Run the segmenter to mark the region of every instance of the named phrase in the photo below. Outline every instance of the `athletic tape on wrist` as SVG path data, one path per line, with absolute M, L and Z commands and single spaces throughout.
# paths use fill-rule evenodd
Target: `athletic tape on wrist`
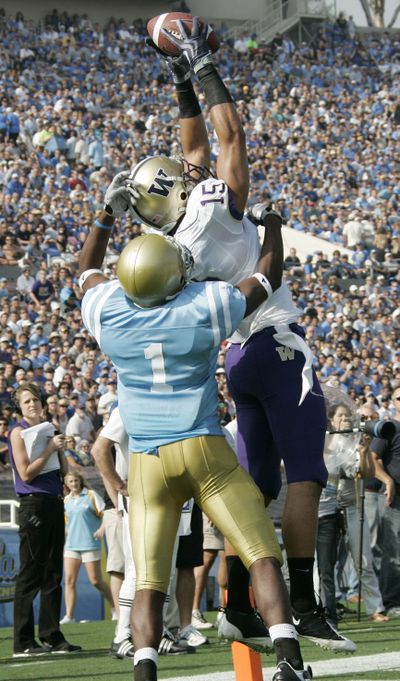
M 217 104 L 226 103 L 232 103 L 232 97 L 213 64 L 207 64 L 196 73 L 204 90 L 206 100 L 210 108 Z
M 175 84 L 179 109 L 179 118 L 190 118 L 195 117 L 201 114 L 201 109 L 191 81 L 189 80 L 184 82 Z
M 85 283 L 89 276 L 93 274 L 99 274 L 103 276 L 103 271 L 100 269 L 93 268 L 85 271 L 80 275 L 79 280 L 79 287 L 82 289 L 84 283 Z
M 95 226 L 99 228 L 107 231 L 111 231 L 113 227 L 113 225 L 109 226 L 107 226 L 102 223 L 98 220 L 96 219 L 94 223 Z
M 266 291 L 268 295 L 268 297 L 272 296 L 273 292 L 272 287 L 269 281 L 266 276 L 260 273 L 256 273 L 252 275 L 252 276 L 256 278 Z

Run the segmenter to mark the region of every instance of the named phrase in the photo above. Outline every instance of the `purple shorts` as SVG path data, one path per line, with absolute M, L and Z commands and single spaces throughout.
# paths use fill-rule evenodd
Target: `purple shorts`
M 231 344 L 226 356 L 227 385 L 236 404 L 238 429 L 237 444 L 239 462 L 250 474 L 265 495 L 275 499 L 278 495 L 281 485 L 280 464 L 283 459 L 288 483 L 313 481 L 325 486 L 328 475 L 323 456 L 326 427 L 326 415 L 324 398 L 315 372 L 313 372 L 314 381 L 312 390 L 307 394 L 302 404 L 298 406 L 302 385 L 302 372 L 305 360 L 304 355 L 298 351 L 284 355 L 276 350 L 280 345 L 273 337 L 275 327 L 267 327 L 251 337 L 243 347 L 239 344 Z M 290 330 L 304 337 L 303 329 L 296 324 L 290 324 Z

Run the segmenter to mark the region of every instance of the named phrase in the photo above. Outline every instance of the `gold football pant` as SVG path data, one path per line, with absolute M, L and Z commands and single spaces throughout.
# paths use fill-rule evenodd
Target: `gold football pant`
M 167 593 L 174 541 L 179 523 L 182 504 L 192 497 L 233 546 L 248 569 L 259 558 L 274 557 L 281 563 L 282 557 L 272 522 L 266 513 L 263 496 L 250 477 L 238 463 L 235 455 L 223 436 L 201 436 L 187 439 L 160 447 L 156 455 L 137 453 L 131 453 L 128 485 L 130 498 L 129 511 L 133 554 L 137 575 L 136 589 L 151 589 Z

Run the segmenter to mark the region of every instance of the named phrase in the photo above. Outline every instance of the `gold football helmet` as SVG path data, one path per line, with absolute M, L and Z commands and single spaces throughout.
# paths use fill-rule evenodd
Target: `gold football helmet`
M 190 251 L 172 238 L 153 233 L 149 233 L 138 237 L 129 242 L 120 255 L 117 266 L 117 275 L 123 289 L 128 297 L 141 307 L 148 308 L 163 304 L 177 295 L 182 289 L 190 278 L 193 265 L 193 259 Z
M 188 187 L 183 174 L 183 164 L 178 160 L 164 156 L 153 156 L 145 159 L 136 165 L 131 172 L 129 178 L 139 193 L 139 198 L 135 201 L 134 210 L 142 222 L 149 226 L 159 230 L 165 234 L 169 233 L 176 224 L 179 218 L 185 213 L 190 187 Z

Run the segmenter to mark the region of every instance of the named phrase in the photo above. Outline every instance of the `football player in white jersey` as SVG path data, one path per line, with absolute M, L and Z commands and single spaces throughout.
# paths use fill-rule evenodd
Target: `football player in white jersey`
M 281 286 L 251 315 L 241 323 L 232 338 L 226 361 L 228 385 L 236 404 L 238 425 L 238 458 L 260 487 L 267 503 L 278 495 L 281 486 L 280 463 L 283 458 L 288 484 L 287 498 L 282 521 L 283 538 L 288 557 L 291 602 L 298 632 L 321 646 L 336 650 L 350 650 L 350 643 L 329 625 L 314 594 L 313 571 L 320 493 L 327 480 L 327 473 L 323 458 L 326 418 L 323 396 L 312 365 L 312 354 L 304 340 L 304 331 L 296 324 L 300 311 L 294 304 L 286 282 L 282 281 Z M 135 166 L 126 182 L 131 192 L 137 192 L 134 210 L 149 229 L 171 234 L 190 249 L 194 258 L 193 277 L 198 280 L 214 278 L 235 284 L 254 270 L 259 256 L 260 246 L 257 228 L 244 214 L 249 188 L 249 175 L 244 131 L 228 91 L 217 73 L 201 26 L 194 20 L 192 35 L 182 40 L 168 36 L 181 50 L 181 56 L 170 61 L 179 105 L 183 162 L 159 156 L 146 158 Z M 220 624 L 221 635 L 238 638 L 249 645 L 261 635 L 260 624 L 252 610 L 248 594 L 248 576 L 241 562 L 227 547 L 228 583 L 228 600 L 226 613 Z M 210 147 L 205 124 L 191 80 L 192 72 L 196 75 L 203 90 L 219 145 L 215 177 L 210 176 Z M 130 195 L 121 187 L 119 199 L 126 209 Z M 115 198 L 115 186 L 111 186 L 106 201 Z
M 80 256 L 80 284 L 83 290 L 82 313 L 84 324 L 116 367 L 118 378 L 119 409 L 129 440 L 130 460 L 128 480 L 130 533 L 137 576 L 132 622 L 134 646 L 134 681 L 157 681 L 157 651 L 162 631 L 162 607 L 168 587 L 173 549 L 182 503 L 192 497 L 235 548 L 250 572 L 257 605 L 269 629 L 277 658 L 273 681 L 306 681 L 312 677 L 304 668 L 287 592 L 280 569 L 281 555 L 273 525 L 265 512 L 263 496 L 251 478 L 238 463 L 234 453 L 225 440 L 218 418 L 218 396 L 215 372 L 220 343 L 280 285 L 282 270 L 281 218 L 276 214 L 264 214 L 265 236 L 256 272 L 235 287 L 223 282 L 190 282 L 193 261 L 189 252 L 172 238 L 154 234 L 140 236 L 129 243 L 120 256 L 117 267 L 118 280 L 108 280 L 99 269 L 102 264 L 114 219 L 108 212 L 103 211 L 87 238 Z M 117 201 L 112 206 L 114 215 L 118 216 Z

